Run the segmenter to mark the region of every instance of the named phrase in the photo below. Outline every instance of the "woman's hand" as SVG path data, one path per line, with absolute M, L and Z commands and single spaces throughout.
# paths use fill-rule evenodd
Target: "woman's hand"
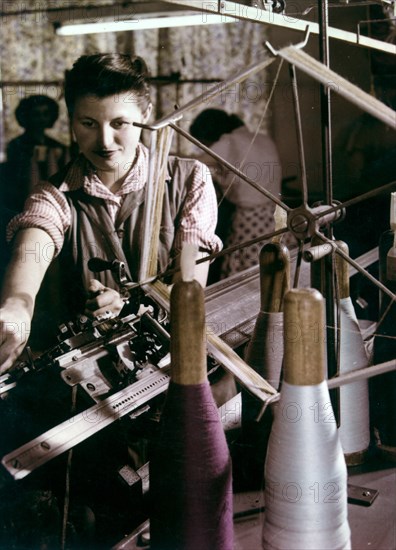
M 26 301 L 22 299 L 10 299 L 5 302 L 0 310 L 0 376 L 10 369 L 23 350 L 30 334 L 31 324 L 31 316 L 30 309 L 27 305 Z
M 115 316 L 119 314 L 125 304 L 125 302 L 117 291 L 113 289 L 105 287 L 99 280 L 92 279 L 88 288 L 89 296 L 86 302 L 85 314 L 89 317 L 98 317 L 107 315 L 111 312 Z

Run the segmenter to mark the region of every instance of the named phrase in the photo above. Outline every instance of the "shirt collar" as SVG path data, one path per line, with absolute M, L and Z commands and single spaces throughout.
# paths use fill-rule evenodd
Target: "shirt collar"
M 103 184 L 98 177 L 92 164 L 91 164 L 81 153 L 72 164 L 64 180 L 58 189 L 63 192 L 74 191 L 82 187 L 86 193 L 93 196 L 113 195 Z M 116 195 L 122 195 L 140 190 L 145 186 L 148 175 L 148 150 L 143 144 L 139 143 L 136 150 L 136 156 L 131 168 Z

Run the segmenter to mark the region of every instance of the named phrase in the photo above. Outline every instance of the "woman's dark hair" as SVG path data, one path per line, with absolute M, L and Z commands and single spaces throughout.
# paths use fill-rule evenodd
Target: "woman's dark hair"
M 243 121 L 235 114 L 229 114 L 220 109 L 206 109 L 197 116 L 190 127 L 190 131 L 191 135 L 202 142 L 213 143 L 219 140 L 223 134 L 232 132 L 235 129 L 244 125 Z
M 65 99 L 69 115 L 73 114 L 75 103 L 77 99 L 86 95 L 92 95 L 102 98 L 131 91 L 137 99 L 137 103 L 144 114 L 151 102 L 148 70 L 145 61 L 140 57 L 133 57 L 123 54 L 95 54 L 81 56 L 74 64 L 71 70 L 66 73 L 65 84 Z
M 48 96 L 42 95 L 33 95 L 22 99 L 15 110 L 15 114 L 18 124 L 25 129 L 29 126 L 29 117 L 32 111 L 35 107 L 42 106 L 48 107 L 49 116 L 48 123 L 48 128 L 52 127 L 56 121 L 59 115 L 59 107 L 57 102 Z

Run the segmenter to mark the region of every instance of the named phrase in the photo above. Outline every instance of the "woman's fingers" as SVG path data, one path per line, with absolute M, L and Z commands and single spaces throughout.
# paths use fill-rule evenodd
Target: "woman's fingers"
M 92 280 L 88 289 L 89 296 L 86 302 L 86 309 L 85 314 L 91 317 L 97 317 L 110 314 L 118 315 L 124 305 L 124 302 L 119 293 L 115 290 L 104 286 L 103 284 L 96 280 Z

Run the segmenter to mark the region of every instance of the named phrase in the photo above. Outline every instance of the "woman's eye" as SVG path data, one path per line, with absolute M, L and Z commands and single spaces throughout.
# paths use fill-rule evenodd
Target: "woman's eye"
M 114 121 L 113 123 L 113 127 L 117 129 L 121 128 L 125 126 L 129 125 L 129 122 L 121 120 L 122 121 Z
M 81 121 L 81 123 L 84 127 L 91 128 L 94 126 L 94 122 L 90 120 L 85 120 Z

